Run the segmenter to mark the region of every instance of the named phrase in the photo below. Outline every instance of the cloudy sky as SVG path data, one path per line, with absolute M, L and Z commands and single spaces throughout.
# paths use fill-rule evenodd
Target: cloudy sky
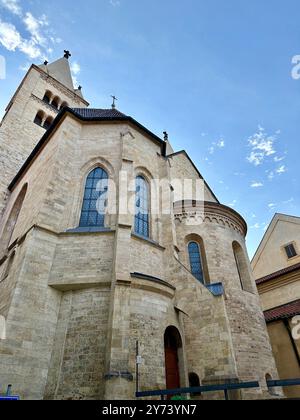
M 276 211 L 300 216 L 299 180 L 300 80 L 292 77 L 293 57 L 300 55 L 300 28 L 299 23 L 300 5 L 298 0 L 253 0 L 249 2 L 238 0 L 118 0 L 87 0 L 83 3 L 69 0 L 51 0 L 47 2 L 38 0 L 0 0 L 0 55 L 6 60 L 6 79 L 0 80 L 0 110 L 1 114 L 30 63 L 40 63 L 46 58 L 50 61 L 62 56 L 63 50 L 68 48 L 72 53 L 72 68 L 75 83 L 83 86 L 85 95 L 93 107 L 110 107 L 112 93 L 119 97 L 118 108 L 136 119 L 160 136 L 166 129 L 176 150 L 186 149 L 221 201 L 233 207 L 245 217 L 249 225 L 248 246 L 251 257 Z M 0 68 L 0 79 L 4 70 Z

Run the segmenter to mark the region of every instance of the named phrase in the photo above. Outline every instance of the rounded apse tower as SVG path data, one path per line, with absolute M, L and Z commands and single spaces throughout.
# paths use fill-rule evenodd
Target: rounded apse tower
M 176 236 L 179 251 L 178 258 L 181 264 L 190 269 L 193 275 L 199 280 L 202 290 L 197 291 L 190 285 L 181 292 L 181 309 L 190 316 L 184 318 L 185 348 L 189 375 L 198 375 L 203 385 L 230 382 L 260 381 L 262 388 L 258 390 L 242 391 L 239 397 L 248 398 L 256 398 L 268 391 L 265 380 L 266 376 L 277 377 L 277 371 L 275 365 L 257 290 L 251 269 L 245 242 L 247 231 L 247 224 L 236 211 L 218 203 L 206 202 L 185 201 L 174 203 L 174 213 Z M 209 290 L 213 295 L 209 296 L 205 291 Z

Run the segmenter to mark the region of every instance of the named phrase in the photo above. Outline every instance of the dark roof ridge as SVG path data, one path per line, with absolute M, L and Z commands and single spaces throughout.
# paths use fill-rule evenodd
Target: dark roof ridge
M 101 117 L 101 109 L 75 108 L 64 107 L 58 114 L 49 129 L 45 133 L 35 147 L 21 168 L 8 187 L 8 191 L 12 191 L 20 179 L 30 166 L 32 162 L 42 149 L 65 116 L 69 113 L 79 120 L 89 122 L 95 121 L 96 122 L 103 122 L 122 121 L 130 123 L 145 133 L 157 143 L 161 148 L 161 152 L 164 157 L 166 156 L 166 142 L 157 136 L 133 118 L 124 114 L 117 110 L 110 109 L 102 110 L 104 112 Z M 97 116 L 92 114 L 98 111 Z M 88 110 L 92 111 L 90 117 Z

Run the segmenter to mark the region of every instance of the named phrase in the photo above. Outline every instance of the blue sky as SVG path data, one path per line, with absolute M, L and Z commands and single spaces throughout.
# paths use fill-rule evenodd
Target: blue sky
M 249 225 L 248 248 L 251 257 L 276 211 L 300 216 L 298 172 L 300 120 L 300 81 L 292 78 L 292 58 L 300 53 L 300 4 L 298 0 L 251 1 L 229 0 L 87 0 L 83 3 L 69 0 L 40 1 L 0 0 L 0 54 L 6 58 L 7 71 L 6 80 L 0 80 L 0 110 L 1 114 L 24 74 L 24 70 L 33 62 L 38 64 L 45 59 L 53 60 L 61 56 L 64 49 L 71 50 L 74 76 L 83 87 L 85 96 L 93 107 L 110 107 L 112 93 L 119 97 L 118 108 L 136 119 L 160 136 L 167 130 L 175 150 L 186 149 L 218 197 L 224 204 L 231 205 L 244 216 Z

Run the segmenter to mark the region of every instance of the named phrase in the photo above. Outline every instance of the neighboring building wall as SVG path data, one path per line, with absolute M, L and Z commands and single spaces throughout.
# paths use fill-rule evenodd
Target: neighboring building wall
M 300 374 L 300 340 L 295 340 L 292 336 L 287 327 L 292 328 L 292 322 L 293 316 L 289 315 L 290 308 L 284 314 L 284 307 L 289 307 L 289 305 L 300 299 L 300 268 L 298 267 L 300 260 L 300 218 L 296 217 L 278 214 L 274 218 L 265 235 L 260 245 L 252 262 L 252 266 L 258 289 L 263 310 L 265 313 L 268 321 L 267 325 L 272 347 L 278 370 L 281 379 L 292 379 L 299 378 Z M 289 387 L 283 389 L 286 396 L 292 398 L 300 396 L 300 387 Z M 289 259 L 285 250 L 285 246 L 292 243 L 298 255 Z M 282 312 L 282 316 L 279 315 L 269 319 L 271 310 Z M 295 311 L 294 315 L 298 315 Z
M 279 374 L 281 379 L 293 379 L 300 378 L 300 366 L 299 362 L 300 358 L 300 340 L 295 344 L 298 348 L 298 358 L 294 350 L 291 339 L 284 321 L 277 321 L 268 324 L 268 330 L 272 345 L 273 351 Z M 284 390 L 286 396 L 290 398 L 299 398 L 300 394 L 300 386 L 296 387 L 289 387 Z M 291 320 L 287 320 L 291 329 L 293 327 Z
M 259 279 L 272 273 L 274 273 L 284 268 L 300 263 L 300 218 L 291 216 L 281 215 L 277 215 L 274 219 L 267 232 L 259 248 L 259 252 L 255 256 L 252 262 L 252 267 L 255 279 Z M 289 260 L 285 251 L 284 246 L 292 242 L 295 243 L 296 250 L 298 251 L 298 256 Z

